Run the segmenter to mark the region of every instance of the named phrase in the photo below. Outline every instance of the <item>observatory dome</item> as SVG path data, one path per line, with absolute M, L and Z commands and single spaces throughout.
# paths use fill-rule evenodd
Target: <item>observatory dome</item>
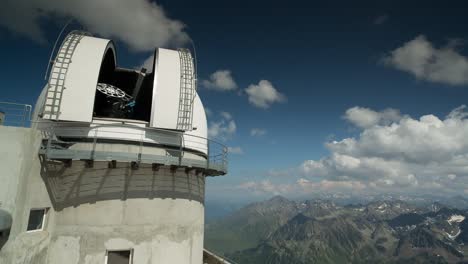
M 207 138 L 207 121 L 203 104 L 196 91 L 197 81 L 195 63 L 190 51 L 185 49 L 175 50 L 156 48 L 154 52 L 153 66 L 151 72 L 144 68 L 138 69 L 129 69 L 118 66 L 115 46 L 111 40 L 94 37 L 87 33 L 74 31 L 67 36 L 58 50 L 50 70 L 48 82 L 37 101 L 36 108 L 33 114 L 37 128 L 52 130 L 56 139 L 73 142 L 77 140 L 81 142 L 99 141 L 111 144 L 130 143 L 142 146 L 158 146 L 192 153 L 195 160 L 205 160 L 210 158 L 210 142 Z M 68 148 L 82 151 L 78 144 L 74 144 Z M 218 152 L 224 153 L 225 149 L 220 145 Z
M 0 210 L 0 245 L 4 234 L 9 233 L 7 245 L 0 251 L 0 263 L 60 264 L 65 263 L 203 263 L 205 177 L 227 174 L 227 147 L 207 138 L 207 121 L 204 106 L 198 94 L 195 62 L 189 50 L 154 49 L 153 70 L 125 68 L 118 65 L 114 43 L 108 39 L 94 37 L 85 32 L 74 31 L 66 36 L 56 52 L 48 70 L 48 81 L 37 100 L 33 115 L 33 127 L 19 130 L 3 127 L 3 146 L 14 151 L 4 162 L 6 173 L 0 186 L 13 187 L 0 197 L 8 202 Z
M 159 48 L 155 48 L 152 72 L 148 72 L 145 68 L 139 70 L 133 69 L 128 69 L 117 66 L 114 43 L 110 40 L 97 38 L 80 32 L 71 32 L 63 42 L 52 65 L 45 95 L 41 105 L 40 118 L 58 121 L 90 122 L 97 118 L 107 118 L 142 121 L 147 123 L 149 127 L 170 129 L 183 131 L 192 130 L 191 126 L 194 100 L 196 96 L 196 80 L 194 62 L 190 52 L 184 49 L 180 50 L 171 50 Z

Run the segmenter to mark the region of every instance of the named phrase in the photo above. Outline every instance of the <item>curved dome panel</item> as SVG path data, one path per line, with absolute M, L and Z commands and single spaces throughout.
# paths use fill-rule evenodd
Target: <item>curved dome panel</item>
M 151 127 L 175 130 L 184 131 L 192 130 L 193 112 L 193 104 L 196 93 L 196 74 L 193 59 L 191 53 L 187 49 L 176 50 L 172 50 L 157 48 L 155 54 L 154 78 L 153 91 L 152 106 L 150 124 Z
M 47 92 L 42 117 L 46 119 L 69 121 L 90 122 L 92 121 L 95 93 L 102 62 L 107 50 L 110 49 L 114 50 L 113 44 L 110 40 L 81 35 L 73 32 L 67 36 L 59 50 L 50 74 Z
M 150 126 L 153 127 L 169 129 L 176 129 L 179 105 L 180 93 L 180 77 L 181 73 L 180 64 L 180 60 L 178 51 L 158 48 L 155 55 L 155 59 L 153 95 L 152 111 L 151 115 Z
M 188 131 L 184 133 L 184 142 L 185 148 L 194 150 L 199 151 L 205 154 L 209 153 L 208 152 L 208 146 L 207 135 L 208 131 L 207 126 L 207 122 L 205 110 L 200 98 L 197 94 L 193 104 L 193 126 L 194 130 Z

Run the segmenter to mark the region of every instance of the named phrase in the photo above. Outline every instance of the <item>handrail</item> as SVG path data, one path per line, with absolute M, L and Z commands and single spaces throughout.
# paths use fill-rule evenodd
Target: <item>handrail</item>
M 112 127 L 122 127 L 142 130 L 146 130 L 158 132 L 170 133 L 179 134 L 191 137 L 208 140 L 208 141 L 224 146 L 222 143 L 214 139 L 210 139 L 195 135 L 187 134 L 181 131 L 176 130 L 172 130 L 160 128 L 150 127 L 144 127 L 125 123 L 123 124 L 99 124 L 87 122 L 72 122 L 74 123 L 66 122 L 62 122 L 38 121 L 34 121 L 34 123 L 38 123 L 49 124 L 50 126 L 49 128 L 53 127 L 58 128 L 70 128 L 79 127 L 83 128 L 84 127 L 89 126 L 89 128 Z M 62 125 L 73 125 L 74 126 L 59 126 Z M 79 126 L 75 125 L 78 124 Z
M 32 109 L 32 105 L 24 104 L 0 101 L 0 111 L 4 116 L 2 122 L 0 125 L 9 126 L 24 127 L 28 127 L 31 119 Z
M 228 162 L 227 158 L 228 152 L 227 147 L 216 141 L 199 136 L 186 134 L 176 131 L 153 128 L 149 128 L 125 124 L 103 124 L 81 123 L 77 124 L 50 122 L 50 126 L 38 129 L 43 131 L 44 140 L 41 149 L 41 153 L 52 159 L 88 159 L 107 160 L 111 159 L 149 163 L 157 163 L 206 169 L 209 175 L 223 175 L 227 173 Z M 138 147 L 127 151 L 113 151 L 104 148 L 99 144 L 122 143 Z M 148 147 L 152 147 L 165 150 L 173 153 L 173 155 L 164 155 L 149 151 Z M 110 128 L 132 128 L 132 131 L 118 131 Z
M 206 252 L 217 259 L 223 263 L 228 264 L 238 264 L 238 263 L 227 257 L 222 254 L 211 249 L 204 248 L 205 253 Z
M 56 39 L 51 52 L 50 55 L 48 63 L 44 77 L 44 80 L 47 81 L 48 79 L 48 75 L 50 67 L 53 61 L 52 61 L 58 42 L 65 30 L 68 26 L 73 20 L 73 17 L 71 20 L 70 18 L 64 26 L 63 26 Z

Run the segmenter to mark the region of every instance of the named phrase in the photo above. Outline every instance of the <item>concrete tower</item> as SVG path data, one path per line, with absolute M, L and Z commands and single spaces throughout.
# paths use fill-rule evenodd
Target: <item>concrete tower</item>
M 227 149 L 222 145 L 207 139 L 207 122 L 204 108 L 196 90 L 196 71 L 191 53 L 187 50 L 172 50 L 157 48 L 154 53 L 153 69 L 125 69 L 117 66 L 115 47 L 111 40 L 94 37 L 87 33 L 74 31 L 67 35 L 57 53 L 49 74 L 49 80 L 38 99 L 33 115 L 32 128 L 0 127 L 0 163 L 3 171 L 0 176 L 0 227 L 9 233 L 8 240 L 0 252 L 0 263 L 61 264 L 109 264 L 134 263 L 201 264 L 203 252 L 205 177 L 223 175 L 227 173 Z

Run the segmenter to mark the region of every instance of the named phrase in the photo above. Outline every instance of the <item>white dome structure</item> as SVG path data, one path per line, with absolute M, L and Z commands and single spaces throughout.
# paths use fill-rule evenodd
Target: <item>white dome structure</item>
M 0 262 L 11 263 L 57 264 L 68 263 L 106 264 L 129 263 L 182 263 L 201 264 L 203 250 L 205 177 L 227 174 L 227 148 L 221 144 L 207 139 L 207 122 L 204 107 L 196 90 L 197 82 L 195 65 L 190 51 L 155 48 L 152 72 L 118 67 L 114 43 L 110 40 L 94 37 L 87 33 L 74 31 L 67 36 L 58 50 L 50 70 L 48 82 L 38 99 L 33 115 L 33 133 L 33 141 L 40 145 L 38 160 L 33 157 L 28 166 L 28 173 L 21 180 L 26 185 L 15 194 L 21 202 L 12 212 L 13 218 L 10 238 L 0 253 Z

